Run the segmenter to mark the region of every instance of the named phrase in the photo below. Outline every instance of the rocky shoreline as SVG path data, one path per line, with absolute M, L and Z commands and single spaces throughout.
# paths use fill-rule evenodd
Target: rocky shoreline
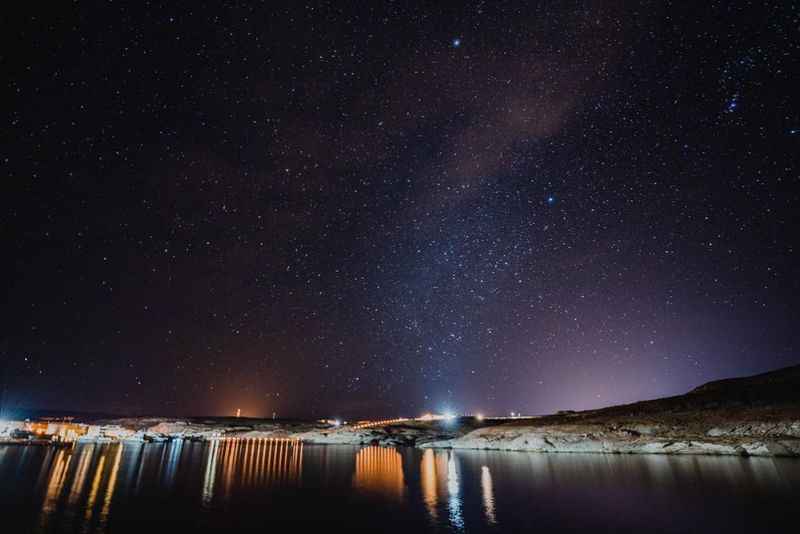
M 472 418 L 433 422 L 413 420 L 359 429 L 348 426 L 334 427 L 321 423 L 296 422 L 288 423 L 255 420 L 233 424 L 227 421 L 133 418 L 97 422 L 88 426 L 88 432 L 77 438 L 77 442 L 157 442 L 181 439 L 202 441 L 264 439 L 290 439 L 312 444 L 351 445 L 411 446 L 423 448 L 475 449 L 559 453 L 668 454 L 695 454 L 800 457 L 800 418 L 775 419 L 779 414 L 774 411 L 761 414 L 767 421 L 757 419 L 752 412 L 746 413 L 747 419 L 724 417 L 720 414 L 709 415 L 709 425 L 666 423 L 653 420 L 633 420 L 629 417 L 607 419 L 597 415 L 590 421 L 569 421 L 581 418 L 582 414 L 508 420 L 487 420 L 479 422 Z M 689 414 L 672 414 L 676 419 L 689 420 Z M 720 425 L 719 418 L 727 419 Z
M 180 419 L 151 417 L 123 418 L 70 424 L 78 442 L 109 442 L 126 441 L 153 442 L 181 439 L 208 441 L 234 439 L 291 439 L 313 444 L 408 446 L 423 448 L 484 449 L 546 453 L 682 454 L 800 457 L 800 365 L 756 376 L 708 383 L 684 395 L 582 412 L 564 412 L 548 416 L 507 419 L 481 419 L 465 417 L 448 420 L 407 419 L 339 426 L 326 421 L 281 421 L 240 418 L 190 418 Z M 0 442 L 23 442 L 0 428 Z
M 319 424 L 305 423 L 288 424 L 255 422 L 251 425 L 232 425 L 172 420 L 162 420 L 152 425 L 141 426 L 152 421 L 126 420 L 98 426 L 98 432 L 84 436 L 78 441 L 162 441 L 174 439 L 204 440 L 227 439 L 290 439 L 312 444 L 350 445 L 411 446 L 422 448 L 477 449 L 557 453 L 670 454 L 697 454 L 759 456 L 800 456 L 800 418 L 766 422 L 752 419 L 729 421 L 725 424 L 699 429 L 695 425 L 665 424 L 652 421 L 641 422 L 613 420 L 573 423 L 540 419 L 488 420 L 480 423 L 470 418 L 462 418 L 451 422 L 431 422 L 411 421 L 361 429 L 345 426 L 334 428 Z
M 674 430 L 662 434 L 657 432 L 648 435 L 634 428 L 594 428 L 562 426 L 546 427 L 492 427 L 476 430 L 466 435 L 454 439 L 421 443 L 421 448 L 481 449 L 508 450 L 547 453 L 602 453 L 625 454 L 700 454 L 754 456 L 789 456 L 800 457 L 800 421 L 791 421 L 777 426 L 787 431 L 746 434 L 738 434 L 718 429 L 712 429 L 702 436 Z M 751 426 L 756 429 L 762 425 L 756 423 Z

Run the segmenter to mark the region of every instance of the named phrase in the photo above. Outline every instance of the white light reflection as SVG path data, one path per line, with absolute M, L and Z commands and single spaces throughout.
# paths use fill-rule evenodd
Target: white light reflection
M 489 467 L 484 465 L 481 469 L 481 485 L 485 516 L 488 524 L 492 525 L 496 524 L 495 507 L 492 478 Z
M 79 455 L 78 466 L 75 474 L 73 477 L 73 481 L 69 497 L 69 501 L 70 505 L 74 505 L 82 494 L 94 451 L 95 445 L 93 444 L 88 444 L 83 446 Z
M 176 440 L 171 440 L 167 446 L 167 459 L 165 469 L 165 486 L 170 489 L 174 484 L 182 450 L 184 441 L 181 438 Z
M 214 487 L 216 476 L 216 470 L 219 447 L 219 441 L 216 440 L 211 442 L 206 464 L 204 481 L 202 499 L 204 505 L 209 505 L 213 499 L 214 493 Z
M 449 515 L 451 525 L 457 530 L 463 530 L 464 526 L 464 521 L 462 513 L 462 504 L 460 494 L 460 481 L 457 466 L 455 459 L 455 453 L 451 451 L 449 454 L 448 465 L 448 473 Z
M 117 451 L 113 462 L 111 472 L 107 483 L 105 496 L 103 502 L 102 508 L 99 517 L 100 522 L 99 529 L 100 532 L 105 532 L 107 524 L 111 505 L 116 487 L 117 478 L 121 459 L 124 447 L 124 443 L 120 443 L 117 447 Z

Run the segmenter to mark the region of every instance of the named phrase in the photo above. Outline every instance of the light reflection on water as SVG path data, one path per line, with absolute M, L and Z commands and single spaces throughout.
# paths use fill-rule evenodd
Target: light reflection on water
M 457 530 L 463 530 L 464 526 L 464 521 L 461 510 L 462 506 L 460 494 L 460 483 L 456 458 L 456 453 L 448 450 L 448 468 L 447 472 L 449 501 L 449 516 L 451 525 Z
M 357 490 L 371 493 L 380 494 L 392 499 L 400 500 L 404 497 L 405 485 L 401 454 L 396 449 L 373 446 L 362 449 L 357 453 L 353 484 Z
M 438 504 L 440 491 L 438 485 L 441 478 L 437 474 L 438 469 L 436 456 L 434 450 L 430 449 L 426 449 L 423 454 L 421 465 L 421 484 L 424 503 L 434 523 L 438 520 Z
M 494 507 L 494 498 L 491 473 L 489 468 L 484 464 L 481 468 L 481 485 L 484 511 L 488 525 L 494 525 L 496 522 Z
M 547 530 L 595 528 L 634 530 L 667 521 L 664 531 L 698 530 L 704 525 L 737 533 L 760 522 L 760 515 L 773 517 L 791 503 L 800 504 L 800 461 L 788 459 L 650 456 L 556 455 L 478 451 L 426 450 L 337 446 L 307 446 L 290 439 L 239 439 L 198 443 L 178 440 L 161 444 L 86 444 L 68 448 L 0 446 L 0 513 L 26 526 L 19 532 L 82 532 L 139 531 L 166 516 L 204 528 L 223 528 L 232 509 L 247 528 L 273 520 L 343 520 L 359 516 L 362 525 L 385 531 L 402 531 L 398 525 L 410 524 L 418 531 L 480 532 L 494 528 L 514 530 L 541 526 Z M 394 513 L 398 522 L 384 524 Z M 316 515 L 306 510 L 326 510 Z

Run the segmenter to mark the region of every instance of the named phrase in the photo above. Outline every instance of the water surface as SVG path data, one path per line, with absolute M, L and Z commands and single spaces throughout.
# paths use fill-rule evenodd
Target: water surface
M 206 443 L 178 441 L 160 444 L 83 444 L 70 448 L 0 445 L 0 515 L 9 532 L 71 532 L 255 531 L 324 528 L 326 523 L 341 522 L 349 531 L 406 532 L 565 532 L 587 530 L 614 532 L 796 532 L 793 518 L 800 503 L 800 461 L 794 459 L 554 454 L 504 452 L 427 450 L 339 446 L 312 446 L 289 440 L 231 440 Z

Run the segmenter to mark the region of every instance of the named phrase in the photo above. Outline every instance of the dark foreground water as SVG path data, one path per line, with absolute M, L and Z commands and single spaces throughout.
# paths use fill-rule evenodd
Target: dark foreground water
M 84 444 L 68 450 L 41 446 L 0 446 L 0 532 L 186 532 L 219 531 L 304 532 L 310 530 L 396 532 L 562 532 L 587 530 L 617 532 L 798 532 L 800 508 L 800 461 L 789 459 L 747 459 L 732 457 L 691 457 L 543 454 L 471 451 L 444 451 L 338 446 L 312 446 L 281 440 L 241 440 L 209 443 L 175 442 L 160 444 Z

